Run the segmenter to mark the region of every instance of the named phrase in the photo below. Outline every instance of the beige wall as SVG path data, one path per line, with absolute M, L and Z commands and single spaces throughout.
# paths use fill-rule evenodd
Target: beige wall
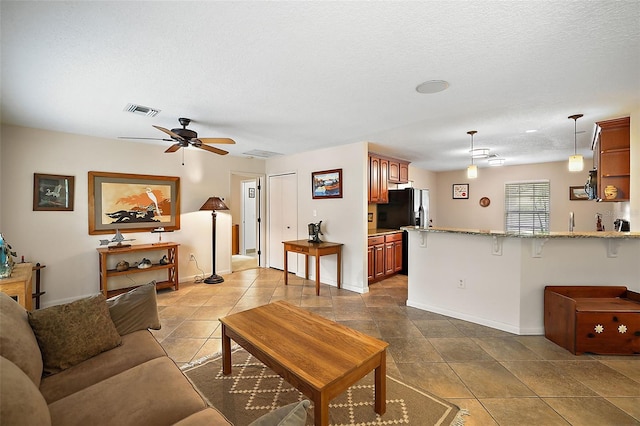
M 587 159 L 584 172 L 574 173 L 568 172 L 566 161 L 527 165 L 479 168 L 478 179 L 466 179 L 466 170 L 438 173 L 438 194 L 436 198 L 436 212 L 438 220 L 434 220 L 434 225 L 442 227 L 458 227 L 476 229 L 504 230 L 504 184 L 508 182 L 549 179 L 551 188 L 551 231 L 568 231 L 569 212 L 573 211 L 575 215 L 575 231 L 596 231 L 595 214 L 601 212 L 606 231 L 613 229 L 613 220 L 621 215 L 619 211 L 621 203 L 569 200 L 569 186 L 584 186 L 587 178 L 587 171 L 593 167 Z M 469 200 L 452 199 L 452 184 L 469 183 Z M 479 200 L 483 197 L 487 197 L 492 201 L 488 207 L 480 207 Z
M 42 300 L 43 306 L 59 303 L 99 292 L 98 256 L 96 250 L 103 235 L 88 235 L 88 171 L 101 171 L 181 177 L 181 230 L 164 234 L 163 240 L 180 243 L 179 254 L 179 280 L 189 281 L 202 273 L 197 266 L 208 275 L 211 271 L 211 213 L 198 210 L 209 196 L 217 195 L 234 204 L 230 192 L 231 170 L 249 173 L 264 173 L 264 160 L 227 156 L 220 156 L 192 148 L 186 149 L 182 167 L 182 153 L 165 154 L 163 145 L 112 139 L 105 139 L 12 126 L 1 126 L 1 176 L 0 229 L 20 256 L 24 255 L 27 261 L 40 262 L 48 266 L 42 272 L 43 288 L 46 292 Z M 75 176 L 75 203 L 73 211 L 52 212 L 32 211 L 33 173 L 59 174 Z M 230 272 L 231 230 L 231 213 L 217 212 L 216 267 L 218 273 Z M 145 233 L 125 233 L 125 238 L 135 238 L 135 244 L 157 242 L 157 234 Z M 153 278 L 145 274 L 130 275 L 141 283 Z M 189 262 L 189 253 L 194 253 L 198 262 Z

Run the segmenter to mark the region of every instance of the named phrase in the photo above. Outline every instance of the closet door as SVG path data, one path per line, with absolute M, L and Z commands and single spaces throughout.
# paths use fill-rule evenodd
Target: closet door
M 269 206 L 269 239 L 268 262 L 269 267 L 284 270 L 284 250 L 282 242 L 285 241 L 300 239 L 297 232 L 297 177 L 295 173 L 288 174 L 269 176 L 268 194 Z M 288 270 L 293 273 L 297 273 L 297 255 L 293 253 L 288 253 Z

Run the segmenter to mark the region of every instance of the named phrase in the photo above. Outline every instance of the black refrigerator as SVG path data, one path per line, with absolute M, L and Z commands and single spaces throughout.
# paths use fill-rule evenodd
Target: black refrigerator
M 388 196 L 389 202 L 386 204 L 377 204 L 377 228 L 382 229 L 398 229 L 404 226 L 414 226 L 429 227 L 429 189 L 405 188 L 406 189 L 388 190 Z M 403 265 L 400 273 L 404 274 L 408 274 L 408 234 L 406 230 L 403 234 Z

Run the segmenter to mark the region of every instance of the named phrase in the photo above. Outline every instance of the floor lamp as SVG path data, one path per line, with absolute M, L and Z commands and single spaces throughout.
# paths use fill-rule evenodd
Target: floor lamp
M 215 264 L 216 258 L 216 210 L 229 210 L 223 201 L 218 197 L 209 197 L 199 210 L 212 211 L 212 275 L 203 281 L 207 284 L 218 284 L 224 282 L 224 278 L 216 274 L 216 268 Z

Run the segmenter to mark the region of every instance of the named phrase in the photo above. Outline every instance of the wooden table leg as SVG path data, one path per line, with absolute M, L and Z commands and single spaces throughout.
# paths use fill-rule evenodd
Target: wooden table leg
M 314 426 L 328 426 L 329 422 L 329 402 L 324 394 L 320 392 L 313 397 L 314 407 Z
M 288 285 L 288 253 L 286 248 L 285 246 L 284 255 L 284 284 L 287 285 Z
M 380 359 L 380 364 L 375 370 L 375 412 L 382 416 L 386 411 L 386 349 L 381 352 Z
M 318 254 L 316 254 L 315 259 L 315 263 L 316 273 L 315 271 L 316 277 L 316 295 L 319 296 L 320 292 L 320 257 L 322 257 Z
M 337 253 L 337 288 L 340 289 L 341 287 L 341 247 L 339 247 Z
M 227 375 L 231 374 L 231 346 L 230 339 L 226 333 L 226 326 L 222 323 L 222 341 L 223 363 L 223 375 Z
M 305 254 L 305 279 L 308 280 L 309 278 L 309 266 L 308 268 L 309 255 L 307 254 Z

